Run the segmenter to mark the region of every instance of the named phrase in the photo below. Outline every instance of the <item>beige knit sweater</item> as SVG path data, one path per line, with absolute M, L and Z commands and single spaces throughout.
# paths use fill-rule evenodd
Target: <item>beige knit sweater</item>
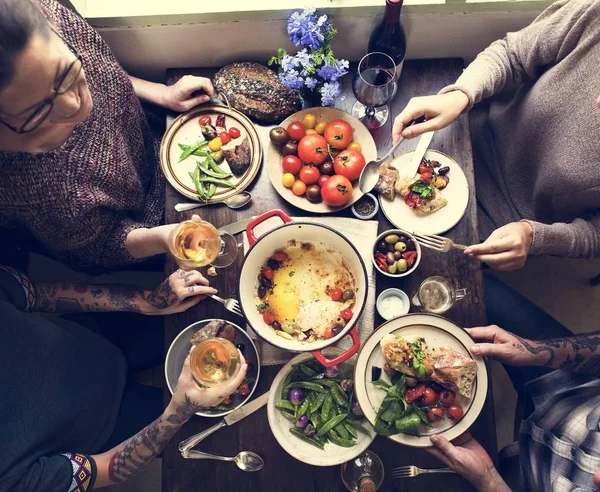
M 496 96 L 490 103 L 476 106 L 471 122 L 475 161 L 475 172 L 479 209 L 480 234 L 484 239 L 495 228 L 510 222 L 526 219 L 533 225 L 534 234 L 530 254 L 545 254 L 569 257 L 600 257 L 600 110 L 594 105 L 600 93 L 600 0 L 560 0 L 544 11 L 531 25 L 492 44 L 469 65 L 454 85 L 444 88 L 442 92 L 460 89 L 470 98 L 469 110 L 476 104 L 512 85 L 519 85 L 511 97 Z M 483 139 L 485 132 L 491 132 L 491 138 Z

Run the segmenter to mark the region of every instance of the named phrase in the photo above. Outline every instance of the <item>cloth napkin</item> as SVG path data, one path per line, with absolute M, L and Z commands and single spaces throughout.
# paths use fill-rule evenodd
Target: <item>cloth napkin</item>
M 300 217 L 292 219 L 296 221 L 309 222 L 329 226 L 343 234 L 358 250 L 366 267 L 368 279 L 368 293 L 363 312 L 358 323 L 358 331 L 361 341 L 365 340 L 368 335 L 374 330 L 375 292 L 375 273 L 371 259 L 373 244 L 377 236 L 378 221 L 365 221 L 357 219 L 337 217 Z M 261 360 L 261 365 L 274 365 L 286 363 L 297 354 L 280 349 L 269 344 L 258 337 L 250 327 L 247 331 L 257 346 Z M 257 238 L 277 226 L 281 225 L 281 220 L 276 217 L 267 220 L 254 230 Z M 344 349 L 349 349 L 352 345 L 351 339 L 348 334 L 334 346 Z M 249 246 L 246 234 L 244 232 L 244 252 L 248 252 Z

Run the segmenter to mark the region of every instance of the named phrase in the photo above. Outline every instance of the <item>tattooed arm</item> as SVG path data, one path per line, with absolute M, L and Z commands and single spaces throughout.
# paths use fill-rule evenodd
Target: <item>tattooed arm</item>
M 248 369 L 244 359 L 241 355 L 241 365 L 238 374 L 228 382 L 217 387 L 203 390 L 199 389 L 192 379 L 188 354 L 177 385 L 177 390 L 165 412 L 156 420 L 127 441 L 103 454 L 92 456 L 96 464 L 97 470 L 96 487 L 101 487 L 124 481 L 130 478 L 161 453 L 165 446 L 191 416 L 200 409 L 217 405 L 227 396 L 235 391 L 242 382 Z
M 199 272 L 178 270 L 165 280 L 153 291 L 145 290 L 138 287 L 118 285 L 92 285 L 61 283 L 35 283 L 35 297 L 32 310 L 40 312 L 57 312 L 62 313 L 85 312 L 130 311 L 150 315 L 158 314 L 163 315 L 181 312 L 197 304 L 207 295 L 216 294 L 216 290 L 208 286 L 208 281 Z
M 534 341 L 519 337 L 496 326 L 467 329 L 473 339 L 478 343 L 471 348 L 473 354 L 492 357 L 507 365 L 524 366 L 543 366 L 577 372 L 600 377 L 600 332 L 577 335 L 571 337 Z

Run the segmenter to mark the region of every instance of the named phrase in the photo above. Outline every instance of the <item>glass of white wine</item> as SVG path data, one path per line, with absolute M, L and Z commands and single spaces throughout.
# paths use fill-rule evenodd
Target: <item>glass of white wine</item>
M 192 219 L 181 222 L 171 231 L 168 241 L 169 249 L 180 267 L 185 270 L 190 270 L 209 265 L 221 268 L 231 265 L 237 257 L 238 249 L 237 241 L 231 234 L 218 230 L 210 223 L 200 219 Z
M 219 337 L 215 337 L 201 342 L 193 350 L 190 357 L 190 365 L 193 377 L 197 384 L 207 387 L 212 387 L 217 386 L 229 380 L 237 374 L 237 369 L 240 364 L 240 355 L 238 349 L 229 341 Z

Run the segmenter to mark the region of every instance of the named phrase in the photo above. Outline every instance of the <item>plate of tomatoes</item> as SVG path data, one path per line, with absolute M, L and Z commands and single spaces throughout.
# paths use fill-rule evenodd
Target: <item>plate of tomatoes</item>
M 363 194 L 358 187 L 358 179 L 366 163 L 377 158 L 376 144 L 368 129 L 357 119 L 341 110 L 325 107 L 314 107 L 300 111 L 292 115 L 270 131 L 270 141 L 266 151 L 265 161 L 271 182 L 277 191 L 286 201 L 303 210 L 316 213 L 332 213 L 350 206 L 361 198 Z

